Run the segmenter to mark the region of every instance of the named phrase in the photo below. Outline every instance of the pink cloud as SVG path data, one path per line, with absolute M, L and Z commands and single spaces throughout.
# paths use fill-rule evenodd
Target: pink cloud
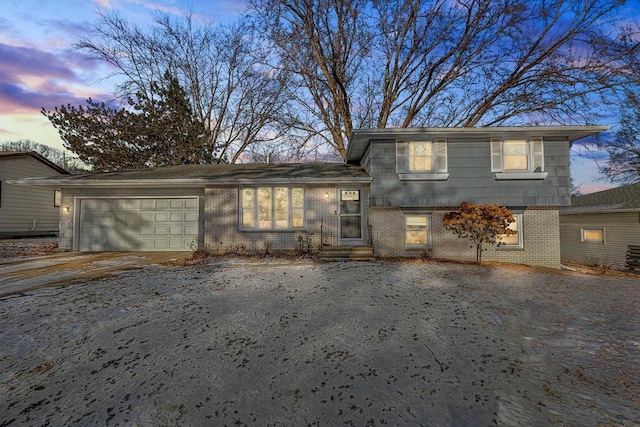
M 81 61 L 92 64 L 71 51 L 64 51 L 56 54 L 30 47 L 16 46 L 0 43 L 0 55 L 3 59 L 0 63 L 0 113 L 4 114 L 27 113 L 38 113 L 42 107 L 49 108 L 69 103 L 76 105 L 84 102 L 86 98 L 85 94 L 80 94 L 74 86 L 85 86 L 84 80 L 71 68 L 76 67 Z

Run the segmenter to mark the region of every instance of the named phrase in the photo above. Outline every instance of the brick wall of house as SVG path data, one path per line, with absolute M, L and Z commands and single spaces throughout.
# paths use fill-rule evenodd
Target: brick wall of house
M 467 239 L 460 239 L 450 232 L 444 229 L 443 222 L 444 215 L 449 210 L 436 210 L 431 213 L 431 240 L 432 244 L 430 249 L 420 248 L 406 250 L 404 243 L 404 214 L 400 208 L 371 208 L 370 219 L 372 226 L 374 246 L 378 256 L 420 256 L 426 251 L 436 258 L 463 260 L 475 261 L 475 250 Z M 482 253 L 483 260 L 490 260 L 543 266 L 560 269 L 559 217 L 557 209 L 548 208 L 544 209 L 527 208 L 523 214 L 523 231 L 524 245 L 523 249 L 511 249 L 497 248 L 492 245 L 484 245 L 487 250 Z
M 234 251 L 240 249 L 252 252 L 263 252 L 268 246 L 270 250 L 292 250 L 298 247 L 298 240 L 301 236 L 305 242 L 310 238 L 312 245 L 316 250 L 320 245 L 320 231 L 322 222 L 332 232 L 333 244 L 337 244 L 338 222 L 338 208 L 337 201 L 339 185 L 306 185 L 305 189 L 306 205 L 306 226 L 305 230 L 281 231 L 244 231 L 239 229 L 239 215 L 238 208 L 239 188 L 235 186 L 221 186 L 209 187 L 205 189 L 205 195 L 204 244 L 206 249 L 216 251 Z M 368 208 L 368 195 L 366 189 L 362 188 L 363 192 L 363 207 L 365 211 L 362 218 L 366 218 L 366 212 Z

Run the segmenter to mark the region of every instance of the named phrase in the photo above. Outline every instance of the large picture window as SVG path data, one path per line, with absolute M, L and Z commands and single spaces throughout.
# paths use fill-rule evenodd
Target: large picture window
M 260 187 L 256 188 L 245 188 L 241 190 L 241 204 L 240 221 L 242 229 L 276 230 L 285 229 L 297 229 L 304 228 L 304 206 L 305 200 L 303 188 L 276 187 Z

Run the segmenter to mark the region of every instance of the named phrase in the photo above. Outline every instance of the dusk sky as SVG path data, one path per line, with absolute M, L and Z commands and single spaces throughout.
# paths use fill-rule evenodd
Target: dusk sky
M 87 59 L 73 49 L 72 44 L 80 38 L 90 36 L 91 26 L 96 20 L 96 9 L 117 10 L 125 19 L 145 26 L 157 11 L 180 14 L 180 10 L 189 10 L 204 19 L 222 22 L 233 20 L 245 10 L 244 1 L 224 0 L 192 1 L 186 0 L 65 0 L 58 1 L 37 0 L 0 0 L 1 11 L 0 16 L 0 142 L 14 141 L 24 139 L 60 148 L 64 145 L 50 122 L 40 112 L 42 107 L 49 109 L 65 104 L 80 105 L 89 97 L 100 100 L 112 99 L 114 81 L 104 78 L 109 75 L 109 70 L 104 64 Z M 578 155 L 579 151 L 585 152 L 581 146 L 573 146 L 572 173 L 575 182 L 584 194 L 614 186 L 601 180 L 594 162 L 587 157 Z M 611 126 L 616 123 L 600 123 Z

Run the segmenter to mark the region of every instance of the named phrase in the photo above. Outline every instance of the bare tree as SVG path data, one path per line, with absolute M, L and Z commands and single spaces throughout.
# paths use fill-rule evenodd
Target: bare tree
M 595 140 L 596 147 L 601 151 L 607 153 L 608 159 L 603 162 L 598 162 L 600 171 L 608 181 L 624 184 L 629 184 L 640 182 L 640 98 L 634 92 L 628 92 L 628 96 L 622 107 L 622 117 L 620 127 L 613 138 L 604 139 L 603 137 Z
M 175 76 L 186 92 L 195 114 L 211 131 L 210 140 L 206 148 L 215 161 L 236 162 L 249 145 L 277 141 L 285 135 L 288 129 L 280 125 L 275 117 L 285 100 L 283 92 L 287 84 L 287 71 L 266 68 L 264 58 L 270 54 L 254 40 L 248 26 L 241 24 L 226 28 L 209 23 L 197 23 L 190 13 L 178 19 L 166 14 L 157 14 L 150 29 L 144 30 L 128 22 L 115 13 L 99 12 L 99 17 L 94 29 L 95 36 L 78 41 L 74 46 L 92 57 L 106 62 L 116 67 L 113 76 L 120 80 L 116 95 L 125 97 L 137 94 L 152 98 L 152 82 L 160 81 L 167 70 Z
M 630 68 L 627 57 L 638 50 L 637 29 L 619 28 L 614 20 L 624 1 L 593 0 L 251 0 L 255 22 L 279 54 L 279 67 L 296 74 L 295 86 L 290 86 L 298 108 L 308 113 L 296 116 L 298 128 L 322 134 L 333 148 L 343 156 L 346 152 L 345 138 L 357 127 L 420 126 L 478 126 L 535 123 L 565 123 L 592 122 L 605 105 L 613 100 L 612 95 L 628 83 Z

